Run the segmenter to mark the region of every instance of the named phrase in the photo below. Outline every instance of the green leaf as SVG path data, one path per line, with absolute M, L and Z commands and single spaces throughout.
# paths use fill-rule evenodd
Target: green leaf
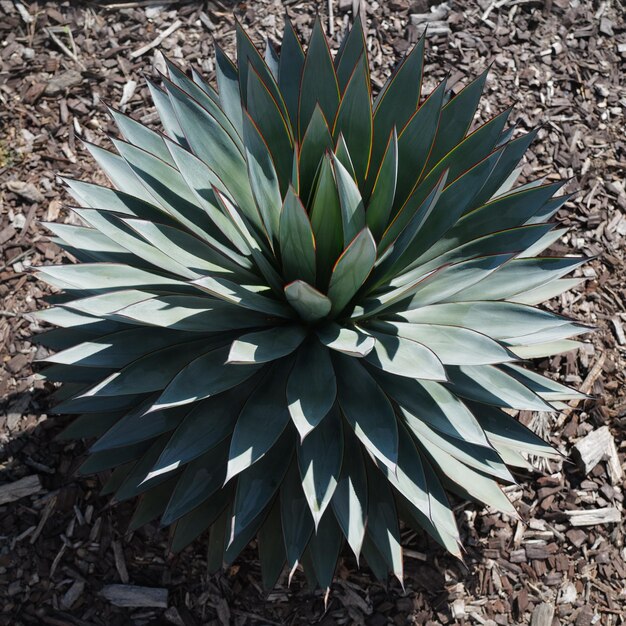
M 287 400 L 289 412 L 302 440 L 317 426 L 330 410 L 336 399 L 336 381 L 331 359 L 327 348 L 319 343 L 316 337 L 312 337 L 299 348 L 295 362 L 287 383 Z
M 421 90 L 424 54 L 425 36 L 422 36 L 420 40 L 398 66 L 379 94 L 374 104 L 374 133 L 373 150 L 371 160 L 375 172 L 381 159 L 385 144 L 385 140 L 390 134 L 393 128 L 403 128 L 416 110 L 418 105 Z
M 55 439 L 61 441 L 86 438 L 99 437 L 105 433 L 113 426 L 124 416 L 124 412 L 114 412 L 112 413 L 94 413 L 82 415 L 77 417 L 57 435 Z
M 288 318 L 292 316 L 291 311 L 281 303 L 271 298 L 251 290 L 226 279 L 218 278 L 213 278 L 209 276 L 193 281 L 193 284 L 215 297 L 244 308 L 253 310 L 270 315 Z
M 403 585 L 403 567 L 402 548 L 400 544 L 400 533 L 398 523 L 398 517 L 392 491 L 389 487 L 388 482 L 378 469 L 367 463 L 368 492 L 369 490 L 367 526 L 368 532 L 387 564 L 399 581 Z M 393 475 L 393 470 L 387 473 Z
M 274 587 L 283 569 L 285 562 L 285 550 L 282 533 L 281 522 L 281 513 L 279 501 L 276 499 L 271 507 L 269 512 L 258 533 L 258 547 L 262 573 L 262 579 L 264 588 L 270 590 Z
M 317 529 L 323 515 L 330 502 L 337 485 L 342 464 L 343 448 L 343 436 L 340 412 L 335 405 L 308 436 L 301 443 L 298 449 L 298 460 L 303 489 Z
M 333 156 L 333 167 L 335 175 L 340 203 L 343 229 L 343 245 L 348 246 L 353 239 L 365 228 L 365 211 L 363 201 L 358 187 L 350 174 L 342 164 L 337 157 Z
M 289 19 L 285 19 L 285 26 L 283 34 L 279 64 L 278 81 L 280 91 L 283 95 L 293 130 L 297 128 L 298 118 L 298 107 L 300 91 L 301 76 L 304 63 L 304 52 L 296 34 L 292 24 Z
M 303 489 L 298 468 L 295 463 L 287 470 L 280 492 L 281 516 L 287 560 L 290 570 L 290 580 L 312 534 L 314 527 L 313 521 Z
M 154 467 L 151 471 L 157 471 L 172 466 L 181 466 L 211 450 L 232 433 L 237 419 L 244 404 L 258 381 L 258 377 L 254 377 L 233 389 L 202 401 L 191 408 L 182 422 L 174 432 Z
M 326 515 L 323 516 L 315 534 L 311 538 L 308 549 L 310 553 L 314 571 L 320 586 L 323 589 L 329 589 L 332 583 L 337 562 L 342 544 L 342 535 L 336 520 L 331 511 L 327 511 Z
M 343 135 L 353 162 L 358 181 L 362 183 L 366 176 L 372 151 L 373 129 L 373 121 L 371 93 L 366 55 L 363 55 L 354 67 L 353 71 L 339 105 L 333 128 L 333 136 L 336 140 L 340 133 Z
M 343 249 L 343 237 L 341 209 L 338 192 L 331 165 L 331 157 L 326 155 L 321 163 L 320 170 L 310 212 L 311 218 L 311 223 L 317 246 L 316 252 L 318 285 L 325 285 L 329 277 L 333 266 Z
M 238 536 L 248 528 L 273 497 L 281 483 L 290 464 L 294 442 L 292 436 L 288 433 L 284 433 L 268 454 L 264 456 L 257 462 L 239 475 L 233 507 L 228 542 L 228 546 L 232 545 Z
M 517 365 L 511 364 L 503 365 L 503 370 L 547 401 L 567 401 L 575 399 L 581 400 L 590 398 L 589 396 L 532 371 Z
M 353 163 L 346 143 L 343 134 L 339 133 L 338 139 L 335 144 L 334 154 L 336 158 L 343 166 L 348 173 L 352 180 L 356 180 L 356 176 Z
M 200 357 L 193 360 L 176 375 L 167 386 L 151 410 L 155 410 L 187 404 L 201 400 L 235 387 L 249 378 L 260 369 L 263 365 L 252 365 L 242 366 L 226 364 L 229 348 L 226 346 L 207 353 Z
M 282 202 L 278 178 L 273 159 L 268 146 L 255 123 L 248 112 L 244 109 L 244 138 L 249 179 L 252 192 L 270 242 L 276 242 L 278 237 L 280 210 Z
M 404 377 L 434 380 L 446 380 L 446 372 L 441 362 L 435 353 L 428 347 L 415 341 L 399 336 L 373 331 L 367 327 L 367 331 L 376 341 L 374 348 L 365 358 L 369 363 L 386 372 Z
M 210 354 L 215 342 L 205 340 L 186 346 L 182 351 L 180 345 L 175 345 L 152 352 L 134 362 L 108 377 L 100 383 L 83 393 L 82 397 L 96 396 L 100 398 L 104 396 L 110 396 L 125 395 L 158 391 L 165 388 L 181 369 L 198 356 L 205 353 Z
M 346 354 L 349 356 L 360 358 L 367 356 L 373 350 L 375 343 L 375 339 L 355 328 L 349 327 L 342 327 L 335 323 L 331 323 L 316 329 L 316 332 L 322 344 L 333 350 Z
M 152 521 L 162 514 L 167 504 L 167 498 L 175 486 L 178 476 L 173 477 L 149 490 L 141 496 L 138 504 L 129 523 L 128 530 L 131 532 Z
M 374 323 L 373 327 L 388 334 L 396 334 L 400 337 L 417 342 L 429 348 L 444 365 L 481 365 L 499 363 L 515 360 L 514 354 L 503 346 L 486 335 L 463 327 L 434 324 L 413 324 L 398 322 L 385 322 Z
M 467 302 L 441 303 L 398 313 L 397 317 L 405 321 L 417 324 L 443 324 L 451 326 L 461 326 L 500 340 L 516 336 L 529 334 L 563 324 L 568 319 L 549 312 L 525 305 L 496 301 L 470 301 Z
M 137 461 L 150 447 L 152 443 L 151 441 L 145 441 L 133 445 L 92 454 L 81 464 L 78 470 L 78 475 L 90 475 L 123 465 L 132 461 L 131 467 L 128 473 L 133 469 Z
M 301 326 L 290 325 L 292 326 L 281 326 L 241 336 L 231 344 L 227 364 L 240 364 L 263 363 L 276 360 L 288 355 L 297 349 L 307 335 L 306 330 Z
M 579 286 L 586 279 L 582 278 L 572 278 L 570 279 L 552 280 L 545 284 L 533 289 L 512 296 L 508 298 L 511 302 L 530 305 L 537 305 L 547 300 L 557 297 L 563 293 Z
M 268 148 L 275 167 L 282 196 L 285 192 L 291 176 L 293 147 L 290 124 L 283 116 L 277 103 L 273 98 L 268 89 L 254 69 L 249 67 L 248 76 L 248 91 L 247 110 Z M 244 119 L 244 137 L 246 132 Z
M 366 213 L 366 221 L 376 240 L 380 240 L 388 224 L 396 192 L 398 169 L 398 140 L 395 125 L 392 130 L 378 171 L 375 178 Z
M 335 371 L 337 379 L 338 400 L 343 413 L 356 435 L 369 452 L 394 472 L 396 467 L 398 450 L 398 435 L 396 419 L 392 406 L 381 388 L 363 366 L 352 358 L 340 354 L 334 355 Z
M 465 87 L 443 107 L 433 149 L 428 161 L 427 168 L 436 164 L 460 143 L 465 136 L 475 115 L 487 76 L 488 71 L 485 71 Z
M 365 535 L 366 518 L 368 507 L 368 493 L 366 472 L 362 454 L 357 439 L 350 433 L 344 431 L 344 452 L 341 472 L 331 503 L 338 522 L 346 538 L 358 561 Z
M 446 369 L 450 380 L 450 390 L 462 397 L 492 405 L 521 410 L 552 411 L 552 407 L 541 399 L 538 395 L 503 371 L 491 365 L 483 366 L 451 366 Z
M 226 472 L 226 463 L 228 456 L 228 445 L 224 442 L 202 455 L 198 457 L 189 463 L 180 477 L 176 486 L 169 494 L 169 500 L 161 521 L 162 525 L 169 525 L 182 517 L 210 498 L 223 486 Z
M 291 281 L 298 279 L 314 284 L 316 274 L 315 239 L 307 212 L 292 186 L 290 186 L 283 202 L 280 218 L 279 234 L 281 254 L 285 279 Z
M 219 45 L 214 42 L 215 50 L 215 56 L 216 76 L 221 107 L 235 129 L 242 138 L 243 135 L 243 123 L 240 90 L 239 89 L 239 77 L 237 68 Z
M 314 24 L 302 72 L 299 101 L 298 137 L 302 137 L 312 117 L 316 104 L 319 104 L 324 115 L 327 120 L 334 120 L 338 108 L 340 97 L 336 74 L 328 45 L 319 17 L 317 17 Z
M 394 205 L 396 210 L 402 206 L 420 179 L 433 145 L 437 131 L 446 84 L 445 78 L 429 95 L 401 130 L 398 137 L 398 162 L 403 165 L 398 171 L 398 175 Z
M 285 295 L 290 304 L 305 321 L 313 322 L 321 319 L 327 315 L 331 309 L 331 302 L 327 297 L 307 283 L 301 280 L 297 280 L 286 285 L 284 289 Z
M 310 198 L 313 191 L 314 182 L 322 160 L 326 152 L 332 150 L 333 146 L 332 139 L 328 125 L 320 106 L 316 104 L 310 121 L 302 138 L 299 157 L 299 169 L 300 183 L 299 194 L 307 206 L 311 206 Z
M 355 66 L 363 56 L 367 57 L 365 34 L 363 30 L 360 13 L 357 12 L 353 23 L 341 43 L 340 48 L 335 57 L 335 63 L 340 91 L 343 93 L 353 73 Z M 366 63 L 366 71 L 370 71 Z
M 369 230 L 365 227 L 351 242 L 338 259 L 332 271 L 328 291 L 328 296 L 332 303 L 331 312 L 337 314 L 344 309 L 362 286 L 372 270 L 376 259 L 376 243 Z
M 371 371 L 373 375 L 388 396 L 410 413 L 417 416 L 433 428 L 449 436 L 478 445 L 487 446 L 488 442 L 479 424 L 472 413 L 459 398 L 437 382 L 422 380 L 411 380 L 382 372 Z
M 174 109 L 170 100 L 166 92 L 162 89 L 153 83 L 150 79 L 146 78 L 151 97 L 157 110 L 162 125 L 166 136 L 175 141 L 185 148 L 190 147 L 182 130 Z
M 286 399 L 286 381 L 291 363 L 283 361 L 270 369 L 253 392 L 244 406 L 236 422 L 231 441 L 226 478 L 226 483 L 255 463 L 267 453 L 277 441 L 285 429 L 290 420 Z

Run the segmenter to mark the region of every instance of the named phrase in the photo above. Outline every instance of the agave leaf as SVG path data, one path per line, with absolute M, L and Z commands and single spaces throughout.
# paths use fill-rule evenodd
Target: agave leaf
M 263 510 L 270 501 L 281 483 L 290 464 L 293 447 L 293 439 L 290 433 L 285 432 L 268 454 L 264 456 L 256 463 L 240 474 L 237 484 L 231 519 L 228 546 L 232 545 L 239 535 L 245 531 L 255 520 L 259 512 Z
M 258 547 L 262 573 L 262 581 L 265 589 L 272 589 L 276 583 L 282 571 L 285 564 L 285 550 L 281 525 L 281 512 L 279 500 L 275 499 L 264 522 L 259 529 L 258 538 Z M 268 41 L 268 49 L 273 49 L 269 43 Z
M 169 525 L 182 517 L 210 498 L 223 485 L 226 471 L 226 463 L 228 456 L 228 445 L 224 442 L 187 464 L 175 488 L 171 492 L 161 523 L 165 525 Z
M 346 170 L 353 181 L 356 180 L 356 175 L 353 162 L 343 135 L 340 132 L 335 145 L 334 155 L 339 162 Z M 360 196 L 360 190 L 359 192 L 359 198 Z
M 497 367 L 492 365 L 482 366 L 448 366 L 446 371 L 450 380 L 450 390 L 461 397 L 491 405 L 521 410 L 552 411 L 552 407 L 541 399 L 538 395 Z
M 51 381 L 67 383 L 83 383 L 92 385 L 114 373 L 116 371 L 109 368 L 86 368 L 55 364 L 42 368 L 36 375 L 37 377 Z
M 392 406 L 383 391 L 363 366 L 353 359 L 344 355 L 338 354 L 333 356 L 337 381 L 338 401 L 344 416 L 365 448 L 377 459 L 394 471 L 397 463 L 398 445 L 398 436 L 396 420 Z
M 237 386 L 249 378 L 260 369 L 263 365 L 252 365 L 242 366 L 226 364 L 229 349 L 227 346 L 206 353 L 202 356 L 191 361 L 172 379 L 150 411 L 192 403 L 217 394 Z
M 231 440 L 226 477 L 226 483 L 255 463 L 271 449 L 284 431 L 290 420 L 286 399 L 286 380 L 291 365 L 290 361 L 281 361 L 270 369 L 250 396 L 237 419 Z
M 343 437 L 341 417 L 336 404 L 308 436 L 301 443 L 298 449 L 298 460 L 304 493 L 317 529 L 324 513 L 330 502 L 338 482 L 342 462 L 343 450 Z
M 365 36 L 360 14 L 357 12 L 351 27 L 347 32 L 341 43 L 340 48 L 336 55 L 334 61 L 340 90 L 343 94 L 351 78 L 355 67 L 362 57 L 367 55 Z M 369 68 L 366 62 L 364 67 L 368 73 L 368 85 L 369 83 Z M 368 93 L 368 98 L 372 97 Z
M 341 207 L 338 192 L 331 165 L 331 158 L 327 154 L 321 163 L 320 170 L 314 195 L 310 215 L 317 248 L 316 252 L 318 285 L 324 285 L 328 279 L 333 266 L 343 249 L 343 237 Z
M 92 454 L 82 463 L 78 469 L 79 475 L 89 475 L 113 468 L 132 461 L 134 461 L 128 473 L 130 473 L 136 464 L 137 459 L 139 458 L 151 447 L 152 441 L 144 441 L 132 445 Z
M 327 120 L 334 120 L 339 105 L 340 97 L 336 74 L 328 45 L 319 16 L 315 21 L 304 62 L 301 79 L 299 99 L 298 136 L 302 138 L 305 130 L 309 124 L 315 108 L 318 103 Z
M 522 359 L 526 359 L 541 358 L 584 348 L 585 344 L 584 342 L 569 340 L 557 340 L 549 342 L 537 343 L 528 346 L 518 345 L 511 346 L 511 351 L 517 356 Z
M 252 310 L 239 307 L 224 301 L 194 296 L 158 296 L 147 298 L 141 301 L 120 307 L 116 310 L 116 317 L 127 318 L 143 324 L 176 330 L 201 333 L 226 331 L 268 325 L 267 317 Z
M 384 583 L 388 582 L 388 568 L 387 563 L 374 543 L 369 533 L 366 533 L 362 548 L 362 552 L 365 557 L 366 562 L 372 571 L 377 580 Z
M 315 241 L 310 221 L 307 212 L 292 186 L 290 186 L 283 202 L 280 218 L 280 227 L 279 236 L 284 275 L 286 280 L 291 281 L 298 279 L 314 284 L 316 272 Z
M 343 239 L 344 246 L 348 246 L 353 239 L 365 228 L 365 211 L 363 202 L 358 187 L 350 174 L 342 164 L 337 157 L 333 157 L 333 164 L 340 204 L 343 229 Z
M 313 568 L 319 584 L 322 589 L 329 589 L 333 579 L 336 566 L 342 544 L 342 535 L 336 520 L 331 511 L 327 511 L 321 520 L 316 532 L 311 538 L 308 549 L 311 557 Z
M 241 153 L 243 147 L 240 137 L 229 118 L 225 114 L 219 106 L 219 98 L 215 92 L 210 88 L 210 95 L 196 84 L 178 67 L 170 60 L 166 57 L 166 62 L 169 78 L 168 82 L 163 76 L 163 81 L 166 86 L 166 90 L 169 81 L 183 92 L 185 93 L 188 99 L 192 99 L 208 112 L 226 132 L 232 142 Z M 186 128 L 179 117 L 184 132 Z
M 289 19 L 285 19 L 285 26 L 282 41 L 278 72 L 278 82 L 280 91 L 283 95 L 292 128 L 296 130 L 298 122 L 298 105 L 299 99 L 300 79 L 304 62 L 304 52 L 292 25 Z
M 328 296 L 332 303 L 331 312 L 336 314 L 343 310 L 361 287 L 373 269 L 376 257 L 376 243 L 369 230 L 365 227 L 351 242 L 338 259 L 332 271 L 328 291 Z
M 300 181 L 299 196 L 304 199 L 306 205 L 310 206 L 309 200 L 320 164 L 326 152 L 332 150 L 333 144 L 328 124 L 320 106 L 316 104 L 305 133 L 302 138 L 299 156 L 299 173 Z
M 263 363 L 276 360 L 288 355 L 298 348 L 308 333 L 302 326 L 296 325 L 282 326 L 243 335 L 231 344 L 227 364 L 240 364 Z
M 155 205 L 155 199 L 141 182 L 129 164 L 120 156 L 88 142 L 85 142 L 84 145 L 115 187 L 129 194 L 150 205 Z
M 287 299 L 291 305 L 305 321 L 313 322 L 324 318 L 331 311 L 331 301 L 327 297 L 307 283 L 301 280 L 297 280 L 285 286 L 284 291 Z
M 479 300 L 502 300 L 506 299 L 524 303 L 520 298 L 529 292 L 545 285 L 562 277 L 584 263 L 585 259 L 578 257 L 542 257 L 544 258 L 520 259 L 515 259 L 495 273 L 470 289 L 466 289 L 456 294 L 456 299 L 469 300 L 475 299 L 478 291 L 480 293 Z M 570 287 L 573 283 L 567 283 Z
M 146 79 L 152 100 L 154 103 L 165 132 L 165 135 L 185 148 L 190 148 L 179 122 L 172 104 L 169 97 L 165 91 L 153 83 L 150 79 Z
M 275 167 L 282 195 L 286 190 L 290 179 L 292 166 L 293 141 L 289 122 L 284 118 L 278 105 L 254 68 L 250 67 L 248 73 L 248 92 L 247 110 L 259 131 L 269 150 Z M 246 125 L 244 119 L 244 138 L 246 131 Z
M 410 311 L 398 313 L 397 317 L 405 321 L 417 324 L 441 324 L 453 326 L 460 326 L 480 333 L 487 334 L 494 339 L 505 340 L 511 337 L 531 334 L 563 324 L 568 319 L 553 313 L 525 305 L 496 301 L 471 301 L 465 302 L 441 303 L 418 308 Z
M 150 439 L 175 429 L 185 417 L 187 410 L 176 409 L 154 413 L 150 417 L 146 417 L 145 412 L 150 408 L 154 395 L 142 403 L 135 409 L 126 414 L 119 420 L 91 446 L 90 451 L 100 451 L 124 446 Z
M 344 431 L 344 447 L 343 462 L 340 475 L 332 499 L 332 508 L 343 533 L 346 538 L 358 561 L 365 536 L 366 519 L 368 508 L 368 492 L 366 472 L 362 454 L 357 439 L 350 433 Z
M 302 440 L 317 426 L 330 410 L 335 401 L 336 395 L 336 381 L 333 367 L 328 349 L 312 337 L 299 348 L 295 362 L 287 383 L 287 400 L 289 412 Z
M 289 567 L 291 571 L 290 578 L 308 543 L 314 528 L 313 520 L 303 489 L 298 468 L 295 463 L 288 470 L 282 483 L 280 493 L 281 515 L 287 561 Z
M 107 107 L 108 111 L 124 137 L 128 142 L 154 155 L 171 166 L 175 165 L 168 151 L 162 136 L 158 133 L 148 128 L 144 125 L 119 111 L 111 107 Z
M 89 254 L 98 260 L 112 261 L 116 258 L 123 259 L 127 262 L 132 259 L 136 262 L 141 262 L 141 259 L 135 258 L 123 247 L 94 228 L 64 224 L 47 223 L 43 222 L 42 225 L 58 236 L 57 244 L 65 248 L 73 247 Z
M 562 400 L 566 401 L 576 399 L 581 400 L 590 397 L 583 393 L 561 384 L 553 380 L 518 365 L 510 364 L 505 364 L 502 369 L 549 402 Z
M 316 332 L 322 344 L 333 350 L 346 354 L 350 356 L 359 358 L 367 356 L 373 349 L 375 345 L 375 339 L 356 328 L 346 327 L 342 327 L 335 323 L 331 323 L 317 329 Z
M 181 466 L 211 450 L 232 433 L 235 423 L 244 404 L 258 381 L 258 377 L 254 377 L 232 390 L 218 394 L 195 405 L 191 408 L 184 419 L 172 435 L 158 460 L 153 467 L 151 471 L 159 471 L 171 466 Z
M 481 365 L 507 362 L 516 359 L 513 353 L 487 335 L 463 327 L 434 324 L 413 324 L 398 322 L 385 322 L 374 323 L 373 327 L 387 334 L 396 335 L 421 344 L 429 348 L 444 365 Z
M 231 502 L 232 498 L 232 490 L 228 486 L 217 491 L 214 496 L 208 499 L 195 509 L 181 518 L 176 525 L 171 545 L 171 550 L 175 553 L 179 552 L 188 545 L 216 522 Z
M 167 503 L 167 498 L 176 484 L 178 477 L 174 476 L 150 489 L 142 495 L 129 523 L 128 530 L 133 531 L 162 515 Z
M 398 162 L 402 164 L 402 168 L 398 170 L 398 175 L 394 205 L 396 209 L 402 206 L 419 180 L 432 149 L 439 122 L 447 78 L 445 78 L 419 107 L 399 133 L 398 140 Z
M 488 70 L 486 70 L 465 87 L 443 107 L 433 149 L 430 155 L 426 169 L 436 164 L 460 143 L 466 135 L 477 109 L 480 98 L 487 78 Z
M 373 375 L 388 396 L 410 413 L 417 416 L 433 428 L 449 436 L 478 445 L 488 446 L 489 444 L 482 429 L 473 414 L 458 397 L 449 391 L 442 385 L 436 382 L 424 380 L 411 380 L 386 373 L 372 370 Z
M 515 418 L 496 408 L 481 404 L 469 403 L 469 406 L 473 411 L 492 444 L 501 443 L 511 448 L 528 454 L 560 459 L 560 453 L 547 442 L 542 439 Z
M 391 490 L 388 483 L 378 469 L 367 463 L 368 497 L 368 510 L 367 527 L 369 535 L 387 564 L 401 584 L 403 584 L 403 562 L 397 511 Z M 388 475 L 394 476 L 394 471 L 389 471 Z
M 420 442 L 419 438 L 416 438 L 418 445 L 425 456 L 429 458 L 441 476 L 445 486 L 452 491 L 466 498 L 474 499 L 505 513 L 517 516 L 515 508 L 500 488 L 496 481 L 471 468 L 459 461 L 430 441 L 427 445 Z
M 215 297 L 244 308 L 249 309 L 270 315 L 286 318 L 292 317 L 292 313 L 282 303 L 226 279 L 206 277 L 193 281 L 193 284 Z
M 398 172 L 398 140 L 395 125 L 390 134 L 384 154 L 372 186 L 372 190 L 366 212 L 366 222 L 378 242 L 387 226 L 395 198 Z
M 369 363 L 386 372 L 404 377 L 434 380 L 446 380 L 446 374 L 442 363 L 437 356 L 429 347 L 405 337 L 373 331 L 368 326 L 367 331 L 376 341 L 374 348 L 365 358 Z
M 82 394 L 82 397 L 126 395 L 158 391 L 165 388 L 178 372 L 190 362 L 201 354 L 208 353 L 215 347 L 214 341 L 204 339 L 186 347 L 182 351 L 180 345 L 173 345 L 157 350 L 146 355 L 108 377 Z
M 56 436 L 56 440 L 63 441 L 77 439 L 84 439 L 102 436 L 124 416 L 125 412 L 114 412 L 110 413 L 94 413 L 82 415 L 75 419 Z
M 357 179 L 361 184 L 366 177 L 372 150 L 373 132 L 373 120 L 371 94 L 367 64 L 364 54 L 356 64 L 341 99 L 333 127 L 333 136 L 336 140 L 340 133 L 344 136 L 347 147 L 353 162 Z
M 573 289 L 580 285 L 585 279 L 575 278 L 570 279 L 556 279 L 538 287 L 509 297 L 508 300 L 515 303 L 530 305 L 537 305 L 545 301 L 556 297 L 565 292 Z
M 475 469 L 485 474 L 507 482 L 516 483 L 506 466 L 490 444 L 478 446 L 456 438 L 452 438 L 437 432 L 426 424 L 418 417 L 412 415 L 406 411 L 402 411 L 404 420 L 416 437 L 420 437 L 424 440 L 435 445 L 466 465 Z
M 243 136 L 243 122 L 240 91 L 239 88 L 239 76 L 237 68 L 223 50 L 218 44 L 214 44 L 215 48 L 215 56 L 216 76 L 221 107 L 225 114 L 229 119 L 241 138 Z
M 421 91 L 425 38 L 424 34 L 411 51 L 396 68 L 374 102 L 374 136 L 371 161 L 375 172 L 380 162 L 385 145 L 385 140 L 389 135 L 394 127 L 403 128 L 417 108 Z

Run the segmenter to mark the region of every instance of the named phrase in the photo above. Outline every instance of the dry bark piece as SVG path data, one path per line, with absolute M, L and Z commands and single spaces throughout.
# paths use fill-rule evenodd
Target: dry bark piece
M 606 507 L 593 510 L 585 510 L 565 511 L 566 515 L 573 526 L 587 526 L 599 524 L 617 523 L 621 521 L 621 513 L 616 507 Z
M 534 609 L 531 620 L 531 626 L 551 626 L 554 615 L 554 606 L 550 603 L 546 602 L 539 605 Z
M 101 590 L 101 595 L 106 598 L 109 602 L 119 607 L 137 607 L 168 608 L 168 590 L 165 588 L 157 588 L 117 584 L 107 585 Z
M 616 485 L 620 484 L 623 474 L 614 440 L 607 425 L 591 432 L 581 440 L 575 444 L 573 452 L 578 462 L 585 475 L 588 475 L 595 466 L 601 461 L 607 461 L 607 471 L 612 485 Z
M 31 475 L 10 483 L 0 486 L 0 505 L 18 500 L 24 497 L 36 494 L 42 491 L 42 485 L 38 475 Z

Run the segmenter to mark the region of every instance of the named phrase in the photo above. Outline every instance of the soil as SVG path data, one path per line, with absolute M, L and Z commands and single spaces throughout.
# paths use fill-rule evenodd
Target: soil
M 626 285 L 624 263 L 626 220 L 624 113 L 626 103 L 624 10 L 617 1 L 547 0 L 484 0 L 433 5 L 429 0 L 369 0 L 209 2 L 36 2 L 0 0 L 0 409 L 0 625 L 247 624 L 456 624 L 557 626 L 626 623 L 626 551 L 622 524 L 626 417 L 625 366 Z M 42 329 L 27 314 L 43 306 L 47 290 L 29 271 L 33 266 L 64 261 L 64 254 L 47 239 L 41 221 L 73 222 L 58 175 L 103 182 L 80 141 L 105 143 L 114 129 L 103 104 L 108 101 L 149 125 L 156 121 L 142 75 L 156 75 L 163 51 L 187 69 L 196 64 L 213 80 L 213 38 L 233 54 L 235 15 L 259 44 L 267 36 L 279 42 L 285 11 L 305 40 L 318 9 L 334 49 L 356 11 L 366 19 L 375 88 L 429 24 L 426 94 L 447 71 L 456 91 L 489 64 L 493 64 L 480 114 L 483 119 L 511 104 L 520 131 L 541 125 L 537 141 L 528 153 L 522 176 L 569 180 L 565 191 L 579 191 L 557 216 L 570 230 L 554 251 L 583 253 L 592 260 L 578 272 L 584 285 L 547 306 L 598 327 L 581 351 L 538 361 L 537 367 L 594 397 L 559 414 L 519 416 L 566 455 L 591 432 L 608 426 L 607 455 L 613 442 L 619 458 L 590 465 L 569 460 L 537 464 L 535 472 L 518 474 L 519 484 L 506 489 L 522 520 L 460 501 L 455 509 L 466 550 L 464 563 L 449 556 L 424 536 L 404 533 L 406 584 L 378 582 L 345 552 L 326 606 L 322 592 L 309 590 L 300 572 L 288 587 L 286 573 L 272 592 L 263 591 L 255 547 L 250 547 L 228 571 L 208 576 L 205 539 L 175 557 L 168 552 L 168 531 L 153 523 L 133 533 L 126 532 L 133 505 L 113 505 L 97 494 L 106 476 L 78 477 L 75 472 L 90 443 L 55 441 L 69 418 L 48 415 L 53 388 L 36 377 L 36 361 L 41 355 L 29 337 Z M 135 597 L 134 606 L 119 606 L 122 595 Z M 591 513 L 587 521 L 568 512 L 581 510 Z

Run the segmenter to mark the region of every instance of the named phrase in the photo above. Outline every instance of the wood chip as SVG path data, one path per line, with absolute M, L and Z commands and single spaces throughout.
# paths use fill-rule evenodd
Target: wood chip
M 612 485 L 617 485 L 621 483 L 623 473 L 613 437 L 607 425 L 591 432 L 574 445 L 574 455 L 578 463 L 585 475 L 588 475 L 595 466 L 601 461 L 606 461 L 608 474 Z
M 608 507 L 592 510 L 565 511 L 566 515 L 573 526 L 587 526 L 599 524 L 616 523 L 621 521 L 621 513 L 616 507 Z
M 42 491 L 42 487 L 40 479 L 38 475 L 31 475 L 11 483 L 0 486 L 0 505 L 8 503 L 19 499 L 25 497 L 36 494 Z
M 101 595 L 114 605 L 120 607 L 142 607 L 167 608 L 168 604 L 168 590 L 165 588 L 157 588 L 127 585 L 114 584 L 107 585 L 100 591 Z

